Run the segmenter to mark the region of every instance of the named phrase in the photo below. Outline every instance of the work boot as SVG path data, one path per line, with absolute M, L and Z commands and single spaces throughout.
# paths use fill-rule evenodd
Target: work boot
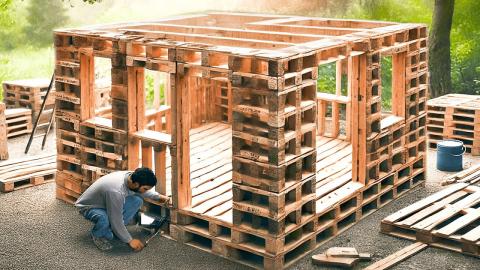
M 96 237 L 92 235 L 91 236 L 93 241 L 97 248 L 103 251 L 107 251 L 112 249 L 112 245 L 109 241 L 108 239 L 101 237 Z

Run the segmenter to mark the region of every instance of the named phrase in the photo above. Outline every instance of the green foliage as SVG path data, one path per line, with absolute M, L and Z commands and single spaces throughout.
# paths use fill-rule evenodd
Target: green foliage
M 154 95 L 154 77 L 150 74 L 146 74 L 145 77 L 145 84 L 146 98 L 145 96 L 146 102 L 146 109 L 151 108 L 153 107 Z
M 452 82 L 453 86 L 452 92 L 470 94 L 480 94 L 480 17 L 477 13 L 480 9 L 480 1 L 464 0 L 456 0 L 455 3 L 451 39 Z M 342 15 L 348 17 L 401 22 L 414 22 L 431 24 L 434 0 L 352 0 L 350 6 Z
M 333 63 L 331 63 L 319 66 L 318 71 L 317 90 L 320 92 L 326 93 L 335 94 L 336 90 L 336 65 L 333 61 Z
M 68 17 L 66 15 L 67 10 L 64 5 L 64 2 L 59 0 L 31 0 L 27 8 L 28 15 L 27 18 L 27 25 L 24 29 L 26 38 L 35 41 L 37 45 L 42 47 L 52 44 L 53 40 L 52 30 L 63 25 L 68 21 Z
M 146 94 L 145 98 L 146 106 L 147 109 L 154 108 L 154 90 L 155 92 L 154 83 L 154 77 L 152 73 L 148 72 L 145 75 L 145 86 L 144 84 Z M 155 91 L 159 91 L 160 96 L 160 100 L 164 100 L 164 95 L 165 85 L 164 83 L 160 83 L 159 87 L 160 88 Z
M 35 78 L 51 78 L 54 66 L 53 64 L 54 52 L 53 48 L 45 48 L 39 49 L 35 48 L 24 47 L 9 51 L 4 51 L 0 50 L 0 82 L 7 80 L 11 80 Z M 0 100 L 4 100 L 1 97 Z
M 332 62 L 324 65 L 320 65 L 318 69 L 317 90 L 319 92 L 334 94 L 336 93 L 336 63 Z M 341 80 L 341 94 L 346 96 L 348 94 L 347 75 L 343 73 Z
M 455 92 L 470 94 L 480 94 L 480 17 L 477 13 L 480 9 L 480 1 L 460 0 L 456 0 L 455 5 L 451 37 L 452 78 L 452 82 Z
M 381 85 L 382 83 L 381 93 L 382 111 L 387 112 L 391 111 L 392 103 L 392 58 L 391 56 L 389 57 L 382 57 L 381 60 Z

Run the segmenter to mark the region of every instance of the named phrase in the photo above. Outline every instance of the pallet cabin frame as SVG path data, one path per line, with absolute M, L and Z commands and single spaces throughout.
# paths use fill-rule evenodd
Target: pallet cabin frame
M 210 13 L 148 22 L 107 25 L 55 31 L 57 149 L 58 153 L 57 198 L 71 202 L 98 177 L 114 170 L 134 169 L 141 165 L 153 168 L 158 179 L 157 191 L 172 197 L 173 205 L 159 207 L 171 217 L 169 235 L 176 240 L 253 267 L 272 269 L 287 267 L 317 246 L 330 239 L 373 211 L 425 181 L 425 146 L 426 100 L 428 92 L 427 29 L 425 25 L 384 22 L 233 13 Z M 218 194 L 214 192 L 218 178 L 205 176 L 202 181 L 192 179 L 194 167 L 200 166 L 192 157 L 217 148 L 207 141 L 214 140 L 213 130 L 224 130 L 229 144 L 222 157 L 227 172 L 221 177 L 226 193 Z M 111 62 L 111 111 L 95 112 L 94 57 L 110 58 Z M 161 72 L 168 79 L 164 105 L 149 111 L 145 107 L 145 74 L 147 70 Z M 385 56 L 392 56 L 392 111 L 386 114 L 382 110 L 381 58 Z M 318 93 L 319 66 L 335 62 L 335 88 L 332 93 Z M 211 133 L 201 130 L 211 122 L 223 122 L 227 128 L 209 126 Z M 334 170 L 348 163 L 346 178 Z M 219 207 L 210 203 L 221 198 L 226 202 Z M 342 85 L 346 85 L 347 93 L 342 93 Z M 347 153 L 342 158 L 336 152 Z

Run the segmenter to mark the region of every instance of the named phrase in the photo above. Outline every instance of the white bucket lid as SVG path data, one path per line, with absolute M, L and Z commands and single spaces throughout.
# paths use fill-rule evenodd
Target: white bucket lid
M 454 140 L 445 140 L 438 142 L 438 145 L 440 145 L 444 147 L 460 147 L 464 144 L 463 143 L 462 141 Z

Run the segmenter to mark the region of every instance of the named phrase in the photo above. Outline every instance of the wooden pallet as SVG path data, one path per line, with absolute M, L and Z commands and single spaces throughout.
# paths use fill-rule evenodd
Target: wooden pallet
M 381 227 L 381 232 L 391 235 L 425 243 L 432 246 L 451 250 L 474 256 L 480 257 L 480 213 L 477 208 L 480 201 L 480 187 L 475 185 L 471 185 L 464 183 L 458 183 L 450 186 L 391 215 L 382 220 Z
M 10 192 L 15 190 L 38 185 L 54 181 L 56 169 L 56 160 L 55 155 L 42 155 L 38 156 L 33 156 L 0 163 L 0 192 Z
M 430 148 L 436 148 L 438 142 L 444 139 L 455 139 L 463 142 L 468 152 L 474 155 L 480 155 L 480 98 L 475 95 L 453 94 L 449 94 L 428 101 L 428 119 L 427 126 Z
M 22 108 L 15 108 L 11 109 L 5 109 L 5 115 L 7 127 L 7 137 L 9 138 L 31 133 L 32 129 L 32 115 L 30 109 Z

